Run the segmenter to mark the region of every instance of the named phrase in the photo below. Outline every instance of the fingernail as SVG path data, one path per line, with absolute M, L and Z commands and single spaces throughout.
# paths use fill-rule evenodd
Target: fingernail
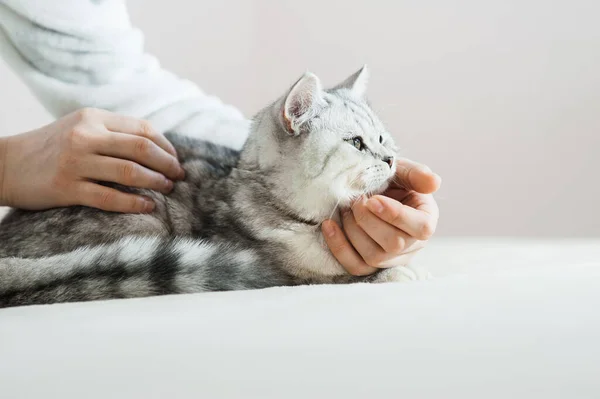
M 148 198 L 142 198 L 137 201 L 140 201 L 142 205 L 142 213 L 149 213 L 153 211 L 155 207 L 155 203 L 151 200 Z
M 325 234 L 329 237 L 333 237 L 335 234 L 335 229 L 333 225 L 333 222 L 329 221 L 325 221 L 323 224 L 323 229 Z
M 167 192 L 168 192 L 172 191 L 174 184 L 171 180 L 165 178 L 164 181 L 164 187 Z
M 367 203 L 367 208 L 373 212 L 379 214 L 383 213 L 384 209 L 383 205 L 382 204 L 378 199 L 375 198 L 371 198 Z
M 179 170 L 178 178 L 179 180 L 183 180 L 185 177 L 185 171 L 184 169 L 180 167 L 180 172 Z

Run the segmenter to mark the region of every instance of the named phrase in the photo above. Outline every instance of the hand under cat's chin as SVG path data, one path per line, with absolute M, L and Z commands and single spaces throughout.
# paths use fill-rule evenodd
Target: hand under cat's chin
M 333 254 L 348 272 L 355 275 L 366 275 L 383 268 L 408 265 L 416 253 L 423 248 L 435 230 L 439 214 L 437 205 L 431 193 L 437 191 L 442 180 L 427 167 L 407 160 L 398 160 L 395 177 L 392 184 L 378 195 L 369 197 L 363 196 L 353 202 L 349 212 L 342 212 L 342 231 L 332 235 L 326 234 L 326 240 Z

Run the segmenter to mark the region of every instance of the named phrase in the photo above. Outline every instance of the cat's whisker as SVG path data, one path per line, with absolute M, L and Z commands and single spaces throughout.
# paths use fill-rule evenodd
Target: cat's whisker
M 341 197 L 337 202 L 328 218 L 329 219 L 331 219 L 336 211 L 338 207 L 340 202 L 341 202 Z
M 330 215 L 328 219 L 331 219 L 338 208 L 339 205 L 342 199 L 343 198 L 339 198 Z M 356 176 L 348 183 L 348 186 L 351 186 L 363 176 L 360 174 Z M 352 202 L 358 198 L 360 196 L 355 196 L 357 197 L 352 197 L 350 198 L 350 202 Z M 344 177 L 339 177 L 342 178 Z

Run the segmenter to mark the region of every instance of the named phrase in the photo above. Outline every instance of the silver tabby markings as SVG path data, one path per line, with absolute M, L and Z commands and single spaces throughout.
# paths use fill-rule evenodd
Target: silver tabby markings
M 347 274 L 327 249 L 320 232 L 320 222 L 334 214 L 338 206 L 346 206 L 359 196 L 382 192 L 393 177 L 395 149 L 392 138 L 366 102 L 367 69 L 362 69 L 334 88 L 325 91 L 316 75 L 307 72 L 279 99 L 256 115 L 247 141 L 241 152 L 174 134 L 166 135 L 176 148 L 181 162 L 186 171 L 186 180 L 178 183 L 170 195 L 115 186 L 122 190 L 142 193 L 153 198 L 158 205 L 153 215 L 123 215 L 82 207 L 55 209 L 39 212 L 12 210 L 0 225 L 0 307 L 210 291 L 251 289 L 283 285 L 395 280 L 393 269 L 366 277 L 354 277 Z

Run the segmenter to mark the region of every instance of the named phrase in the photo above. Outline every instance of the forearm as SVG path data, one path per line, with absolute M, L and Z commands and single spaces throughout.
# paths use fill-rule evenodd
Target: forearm
M 131 26 L 123 1 L 55 0 L 44 7 L 43 2 L 27 0 L 0 0 L 0 50 L 8 63 L 30 88 L 41 102 L 54 116 L 59 117 L 83 107 L 94 107 L 149 120 L 158 131 L 174 131 L 206 139 L 239 148 L 245 139 L 249 123 L 238 110 L 203 92 L 194 84 L 162 69 L 155 58 L 144 52 L 142 34 Z

